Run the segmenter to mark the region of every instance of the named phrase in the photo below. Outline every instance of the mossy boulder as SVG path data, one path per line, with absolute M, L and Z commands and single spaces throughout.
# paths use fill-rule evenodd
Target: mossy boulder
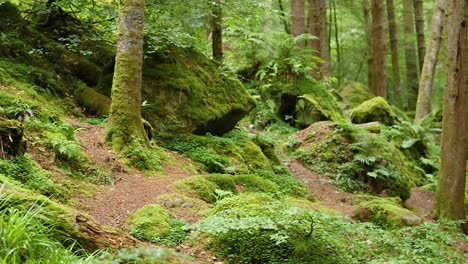
M 343 101 L 346 106 L 352 108 L 356 107 L 362 103 L 371 99 L 375 96 L 368 87 L 361 83 L 357 82 L 346 82 L 341 88 L 339 94 Z
M 228 76 L 220 70 L 217 64 L 196 50 L 187 48 L 168 47 L 164 50 L 148 55 L 144 62 L 143 71 L 142 98 L 146 103 L 142 109 L 143 117 L 150 122 L 157 132 L 170 132 L 203 134 L 208 133 L 219 135 L 230 131 L 237 123 L 241 119 L 253 109 L 255 103 L 236 76 Z M 113 66 L 111 63 L 106 69 L 97 88 L 105 95 L 109 95 L 112 83 Z
M 147 241 L 153 241 L 166 236 L 169 235 L 171 227 L 171 215 L 164 208 L 157 204 L 149 204 L 140 209 L 130 216 L 128 220 L 127 228 L 129 229 L 132 235 L 139 239 Z
M 385 193 L 405 199 L 409 197 L 411 187 L 422 182 L 423 174 L 413 166 L 400 150 L 390 143 L 381 135 L 372 133 L 349 123 L 336 124 L 331 122 L 319 122 L 296 134 L 301 143 L 297 147 L 295 154 L 311 169 L 329 176 L 336 180 L 338 185 L 347 191 L 365 191 L 378 194 Z
M 363 196 L 359 196 L 356 200 L 360 200 L 357 205 L 358 207 L 355 211 L 353 217 L 362 221 L 370 221 L 382 226 L 389 227 L 414 226 L 422 223 L 423 219 L 414 212 L 404 208 L 401 205 L 401 199 L 396 197 L 385 198 L 381 197 Z
M 388 125 L 393 125 L 396 120 L 396 116 L 392 108 L 388 103 L 383 97 L 376 97 L 364 102 L 352 110 L 351 115 L 351 121 L 356 124 L 360 124 L 372 122 L 377 121 L 383 124 Z
M 0 117 L 0 142 L 1 146 L 0 151 L 0 158 L 15 156 L 24 154 L 26 150 L 26 141 L 23 140 L 23 127 L 19 121 L 13 120 L 4 119 Z

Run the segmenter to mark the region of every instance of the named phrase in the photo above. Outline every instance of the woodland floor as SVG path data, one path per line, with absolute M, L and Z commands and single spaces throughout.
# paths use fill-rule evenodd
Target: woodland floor
M 73 196 L 76 208 L 87 213 L 95 219 L 99 224 L 123 229 L 128 217 L 137 210 L 148 204 L 156 203 L 156 197 L 163 194 L 171 193 L 170 185 L 178 180 L 202 174 L 186 164 L 192 164 L 189 160 L 176 152 L 166 151 L 171 157 L 171 162 L 162 162 L 162 172 L 154 176 L 148 176 L 135 170 L 129 169 L 120 162 L 115 154 L 109 149 L 104 140 L 105 127 L 81 122 L 75 119 L 66 120 L 79 130 L 77 134 L 79 143 L 90 159 L 94 168 L 100 167 L 112 172 L 112 185 L 98 185 L 91 193 L 87 192 L 77 191 Z M 347 216 L 352 217 L 356 206 L 352 204 L 354 194 L 341 191 L 334 185 L 330 179 L 306 168 L 298 161 L 287 161 L 288 168 L 297 178 L 305 183 L 315 198 L 319 200 L 323 206 Z M 430 193 L 414 188 L 410 198 L 405 205 L 419 214 L 429 221 L 433 220 L 431 213 L 434 205 L 434 196 Z M 181 245 L 176 250 L 194 256 L 196 263 L 217 263 L 217 259 L 203 249 L 203 245 L 191 246 Z M 176 217 L 183 219 L 189 223 L 196 223 L 199 219 L 199 215 L 195 212 L 188 210 L 180 210 L 174 213 Z M 33 155 L 40 164 L 60 175 L 59 170 L 48 165 L 47 158 L 33 151 Z

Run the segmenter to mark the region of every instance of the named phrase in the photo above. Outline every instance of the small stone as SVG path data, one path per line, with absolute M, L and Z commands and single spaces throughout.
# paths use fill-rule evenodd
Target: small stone
M 175 197 L 177 198 L 174 198 L 173 202 L 174 200 L 174 203 L 179 204 L 183 202 L 183 199 L 179 197 Z
M 193 203 L 187 202 L 186 202 L 182 204 L 182 207 L 185 208 L 190 208 L 194 206 Z
M 165 201 L 164 204 L 165 207 L 168 208 L 172 208 L 176 206 L 176 203 L 173 201 Z

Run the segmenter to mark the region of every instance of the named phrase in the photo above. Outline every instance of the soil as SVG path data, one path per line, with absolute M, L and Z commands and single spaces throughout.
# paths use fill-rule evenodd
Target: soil
M 326 177 L 319 174 L 304 167 L 302 163 L 298 161 L 291 161 L 288 165 L 289 169 L 296 177 L 304 182 L 315 197 L 326 207 L 334 210 L 343 214 L 347 216 L 352 217 L 356 206 L 352 204 L 353 194 L 341 191 Z

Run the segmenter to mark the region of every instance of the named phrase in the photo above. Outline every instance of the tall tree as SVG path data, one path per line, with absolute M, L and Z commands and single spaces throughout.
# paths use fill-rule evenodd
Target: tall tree
M 443 121 L 443 129 L 441 145 L 442 149 L 441 154 L 441 169 L 436 196 L 437 198 L 437 213 L 439 217 L 457 220 L 465 220 L 466 216 L 465 211 L 464 198 L 466 179 L 466 149 L 468 145 L 468 58 L 468 0 L 449 0 L 447 7 L 447 37 L 446 60 L 446 68 L 447 86 L 445 90 Z M 465 223 L 465 234 L 468 231 L 466 221 Z
M 436 0 L 433 13 L 431 29 L 432 33 L 431 39 L 429 45 L 428 51 L 425 56 L 423 67 L 420 80 L 417 104 L 416 109 L 415 122 L 419 121 L 431 112 L 431 104 L 432 90 L 436 66 L 437 64 L 444 22 L 445 12 L 446 0 Z
M 144 1 L 145 0 L 121 0 L 120 5 L 117 34 L 118 32 L 118 39 L 112 88 L 112 99 L 111 112 L 109 120 L 110 124 L 107 133 L 107 140 L 111 145 L 114 150 L 120 151 L 136 140 L 144 144 L 148 144 L 148 140 L 143 126 L 141 114 L 141 90 L 142 74 L 143 52 Z
M 309 0 L 309 16 L 310 34 L 318 38 L 311 41 L 311 47 L 313 50 L 313 55 L 321 58 L 324 61 L 318 65 L 318 70 L 316 74 L 315 73 L 315 78 L 320 79 L 329 74 L 330 56 L 330 51 L 328 47 L 328 39 L 327 16 L 327 7 L 326 0 Z
M 372 37 L 372 31 L 370 15 L 370 7 L 369 0 L 363 0 L 362 3 L 364 19 L 364 24 L 366 36 L 367 48 L 367 57 L 368 79 L 368 87 L 373 87 L 374 85 L 374 75 L 373 66 L 374 56 L 372 48 L 373 44 Z
M 292 0 L 291 3 L 291 22 L 292 20 L 291 28 L 291 32 L 293 36 L 297 36 L 305 33 L 305 0 Z M 301 41 L 299 44 L 300 47 L 305 47 L 305 42 Z
M 387 96 L 386 69 L 386 63 L 385 56 L 386 58 L 385 35 L 384 23 L 385 13 L 385 8 L 383 0 L 371 0 L 372 24 L 372 39 L 373 37 L 372 49 L 373 57 L 374 57 L 372 70 L 376 72 L 373 74 L 375 78 L 371 89 L 375 95 L 384 97 L 385 99 Z
M 401 86 L 399 58 L 398 44 L 397 29 L 397 25 L 395 15 L 395 9 L 393 0 L 387 0 L 387 10 L 388 24 L 390 43 L 391 55 L 392 61 L 393 93 L 394 101 L 401 105 Z
M 418 57 L 418 62 L 420 73 L 422 70 L 425 57 L 426 48 L 425 43 L 425 29 L 424 25 L 425 25 L 424 17 L 423 0 L 413 0 L 414 13 L 415 19 L 415 24 L 417 37 Z
M 212 33 L 212 54 L 215 61 L 221 62 L 223 57 L 223 33 L 222 12 L 222 8 L 220 0 L 217 0 L 212 3 L 213 4 L 212 11 L 211 27 Z
M 407 84 L 409 97 L 408 98 L 408 109 L 415 109 L 418 90 L 418 79 L 417 58 L 415 46 L 415 41 L 414 37 L 415 33 L 414 26 L 413 5 L 412 0 L 403 0 L 403 11 L 404 37 L 405 41 L 404 42 L 405 57 L 406 71 L 406 82 Z

